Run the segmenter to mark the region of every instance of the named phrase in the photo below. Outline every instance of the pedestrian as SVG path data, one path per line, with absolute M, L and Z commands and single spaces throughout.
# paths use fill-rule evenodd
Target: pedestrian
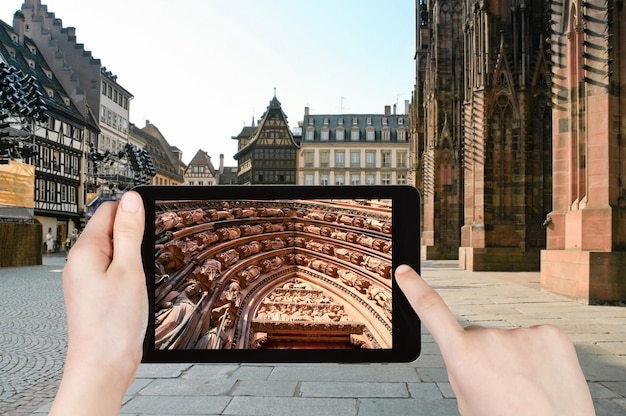
M 73 247 L 77 240 L 79 235 L 78 230 L 79 229 L 74 228 L 71 233 L 69 237 L 69 240 L 68 251 Z
M 46 235 L 46 243 L 47 255 L 49 256 L 54 250 L 54 244 L 55 240 L 54 236 L 52 232 L 52 228 L 50 227 Z

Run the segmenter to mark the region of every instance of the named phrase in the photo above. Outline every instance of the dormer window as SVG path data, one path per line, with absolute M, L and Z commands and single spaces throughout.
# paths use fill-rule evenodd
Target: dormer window
M 352 121 L 353 126 L 354 125 L 358 125 L 358 118 L 354 117 Z
M 404 121 L 405 120 L 401 117 L 399 117 L 398 120 L 398 125 L 403 125 Z
M 343 125 L 344 122 L 343 117 L 340 117 L 338 120 L 338 125 L 341 125 L 339 126 Z
M 64 95 L 63 100 L 65 105 L 69 105 L 70 104 L 70 100 L 69 97 L 65 97 Z
M 54 96 L 54 90 L 50 88 L 45 88 L 46 90 L 46 92 L 49 98 L 53 98 Z
M 371 117 L 367 117 L 366 122 L 367 125 L 371 125 L 372 124 L 372 120 Z
M 29 67 L 32 69 L 35 69 L 35 61 L 30 59 L 26 59 L 27 62 Z
M 314 125 L 314 120 L 313 118 L 309 118 L 308 123 L 310 125 Z
M 13 42 L 17 43 L 18 41 L 18 35 L 14 33 L 11 33 L 11 38 Z
M 52 72 L 48 70 L 44 70 L 44 72 L 48 79 L 52 79 Z
M 388 119 L 387 117 L 383 117 L 382 119 L 382 123 L 383 125 L 387 125 L 388 123 Z
M 325 125 L 328 125 L 329 124 L 329 120 L 328 117 L 325 117 L 323 121 L 324 126 Z
M 16 51 L 15 49 L 11 47 L 7 47 L 7 49 L 9 53 L 9 55 L 13 58 L 17 57 L 16 56 Z

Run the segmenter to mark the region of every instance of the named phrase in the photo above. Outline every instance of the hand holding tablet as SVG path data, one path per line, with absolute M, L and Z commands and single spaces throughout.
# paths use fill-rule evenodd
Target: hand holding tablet
M 69 344 L 62 382 L 51 410 L 50 415 L 80 414 L 86 409 L 99 414 L 118 414 L 124 393 L 134 378 L 140 359 L 148 309 L 145 276 L 142 270 L 140 247 L 144 226 L 141 200 L 135 192 L 127 192 L 119 205 L 105 202 L 93 217 L 70 253 L 63 277 L 68 322 Z M 475 327 L 462 329 L 440 297 L 411 268 L 401 267 L 396 271 L 398 291 L 393 293 L 395 301 L 406 298 L 398 296 L 401 287 L 415 310 L 433 335 L 442 352 L 452 386 L 457 396 L 460 412 L 464 415 L 538 414 L 547 415 L 595 415 L 590 395 L 571 343 L 561 331 L 549 326 L 516 329 L 508 331 Z M 394 325 L 404 318 L 406 327 L 414 324 L 413 314 L 406 317 L 394 315 Z M 415 349 L 412 343 L 406 356 L 414 354 Z M 399 264 L 411 264 L 408 259 L 400 258 Z M 188 296 L 194 298 L 194 289 L 189 287 Z M 419 333 L 419 326 L 410 330 Z

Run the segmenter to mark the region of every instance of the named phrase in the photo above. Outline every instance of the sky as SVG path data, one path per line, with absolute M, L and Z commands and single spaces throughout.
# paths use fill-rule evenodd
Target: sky
M 304 108 L 308 106 L 311 114 L 336 114 L 383 113 L 385 105 L 397 104 L 398 113 L 404 113 L 404 100 L 410 100 L 415 80 L 415 2 L 411 0 L 109 0 L 41 0 L 67 27 L 75 27 L 77 39 L 117 77 L 118 83 L 135 96 L 130 103 L 130 121 L 141 128 L 148 120 L 157 127 L 169 142 L 183 151 L 183 161 L 187 164 L 199 149 L 207 151 L 216 167 L 223 153 L 226 166 L 236 166 L 233 156 L 237 150 L 236 136 L 244 126 L 261 118 L 275 92 L 291 128 L 296 127 L 304 115 Z M 23 0 L 1 0 L 0 19 L 12 25 L 14 11 L 21 9 Z

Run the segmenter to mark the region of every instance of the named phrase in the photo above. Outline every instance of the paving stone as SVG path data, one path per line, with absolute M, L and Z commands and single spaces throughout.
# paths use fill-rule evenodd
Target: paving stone
M 121 414 L 136 413 L 144 415 L 197 415 L 218 414 L 222 413 L 232 398 L 228 396 L 171 396 L 167 395 L 159 396 L 143 396 L 139 395 L 134 397 L 122 406 Z
M 150 396 L 157 396 L 161 395 L 176 396 L 224 396 L 229 395 L 235 384 L 236 380 L 210 381 L 199 379 L 188 379 L 180 378 L 178 379 L 156 379 L 144 388 L 139 391 L 139 395 Z
M 175 378 L 179 377 L 182 373 L 192 367 L 192 364 L 140 364 L 137 373 L 136 378 Z
M 263 381 L 243 380 L 236 383 L 232 394 L 235 396 L 257 396 L 280 397 L 288 397 L 295 396 L 297 388 L 299 383 L 295 381 Z
M 271 380 L 323 381 L 349 381 L 364 382 L 368 381 L 375 382 L 388 382 L 399 381 L 404 382 L 419 381 L 417 374 L 414 368 L 406 366 L 370 364 L 362 365 L 306 366 L 296 367 L 276 367 L 270 376 Z
M 363 399 L 360 403 L 358 416 L 400 415 L 423 416 L 458 416 L 459 414 L 457 409 L 456 400 L 447 399 L 443 400 L 402 399 Z
M 434 400 L 438 400 L 443 398 L 441 391 L 436 383 L 426 382 L 419 383 L 408 383 L 407 386 L 409 391 L 410 397 L 415 399 Z
M 373 398 L 396 397 L 409 397 L 408 389 L 405 383 L 364 382 L 357 383 L 351 382 L 303 382 L 300 386 L 301 397 L 333 397 L 356 398 L 369 397 Z
M 357 399 L 329 398 L 294 398 L 272 397 L 246 397 L 238 396 L 233 398 L 224 411 L 224 415 L 268 416 L 291 416 L 295 415 L 302 416 L 357 416 Z

